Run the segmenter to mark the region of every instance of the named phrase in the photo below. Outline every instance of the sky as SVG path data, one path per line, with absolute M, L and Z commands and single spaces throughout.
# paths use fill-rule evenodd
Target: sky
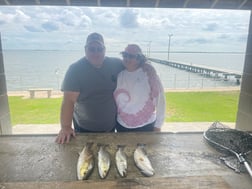
M 78 50 L 83 49 L 87 35 L 92 32 L 100 32 L 104 37 L 107 51 L 121 51 L 130 43 L 135 43 L 140 45 L 143 50 L 160 51 L 167 51 L 169 43 L 169 35 L 171 35 L 170 40 L 170 50 L 176 52 L 245 52 L 248 33 L 248 28 L 250 15 L 250 11 L 238 10 L 176 9 L 154 8 L 132 8 L 92 7 L 36 6 L 0 6 L 0 29 L 3 49 L 19 49 L 24 50 L 28 49 L 35 50 Z

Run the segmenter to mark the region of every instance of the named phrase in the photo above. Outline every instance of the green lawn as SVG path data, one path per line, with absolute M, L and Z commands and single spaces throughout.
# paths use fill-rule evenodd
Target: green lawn
M 171 92 L 166 94 L 166 100 L 167 104 L 166 108 L 167 112 L 166 117 L 166 122 L 210 122 L 214 121 L 235 122 L 236 120 L 236 116 L 238 108 L 239 91 L 231 91 L 226 92 Z
M 22 99 L 22 97 L 9 97 L 9 104 L 11 115 L 11 119 L 12 125 L 21 124 L 42 124 L 59 123 L 59 115 L 62 98 L 54 98 L 46 99 L 48 98 L 34 99 Z
M 230 92 L 172 92 L 166 93 L 166 122 L 211 122 L 216 120 L 226 122 L 235 122 L 238 107 L 239 91 L 233 92 L 235 91 Z M 59 123 L 59 115 L 62 98 L 26 99 L 22 99 L 22 97 L 9 97 L 9 104 L 10 108 L 12 125 L 21 124 L 48 124 Z

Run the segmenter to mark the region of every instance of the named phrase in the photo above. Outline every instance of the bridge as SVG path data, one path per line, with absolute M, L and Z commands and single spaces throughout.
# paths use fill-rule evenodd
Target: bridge
M 151 58 L 147 58 L 151 61 L 157 63 L 162 64 L 179 69 L 184 70 L 189 72 L 198 73 L 204 76 L 209 77 L 219 77 L 224 76 L 224 80 L 227 81 L 229 76 L 235 77 L 237 85 L 239 85 L 242 76 L 242 72 L 218 68 L 202 65 L 191 64 L 183 62 L 179 62 L 169 61 Z

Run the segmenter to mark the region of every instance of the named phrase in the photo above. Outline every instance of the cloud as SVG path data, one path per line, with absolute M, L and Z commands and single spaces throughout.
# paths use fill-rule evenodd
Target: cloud
M 0 25 L 4 25 L 6 22 L 4 20 L 0 20 Z
M 71 26 L 75 26 L 79 24 L 80 20 L 78 16 L 79 15 L 77 15 L 72 11 L 68 9 L 64 9 L 60 14 L 59 17 L 59 21 L 63 22 L 61 23 L 64 24 L 71 27 Z
M 92 24 L 92 20 L 87 16 L 86 15 L 82 15 L 80 18 L 79 26 L 82 28 L 90 28 Z
M 119 17 L 120 21 L 120 25 L 124 28 L 134 28 L 138 27 L 138 13 L 133 9 L 127 9 L 121 13 Z
M 35 26 L 28 25 L 24 25 L 24 28 L 29 32 L 41 32 L 41 29 L 40 29 Z
M 116 51 L 121 50 L 129 43 L 139 43 L 144 50 L 151 40 L 151 48 L 157 50 L 167 50 L 168 40 L 168 34 L 173 34 L 171 43 L 174 50 L 179 49 L 187 50 L 191 51 L 195 49 L 207 51 L 208 47 L 216 44 L 216 51 L 225 46 L 228 48 L 244 49 L 248 31 L 248 26 L 250 15 L 250 11 L 239 11 L 187 9 L 131 8 L 96 7 L 48 6 L 4 6 L 0 8 L 0 23 L 2 36 L 4 36 L 3 46 L 10 48 L 18 41 L 22 42 L 21 48 L 47 48 L 51 49 L 66 48 L 77 49 L 82 47 L 86 37 L 90 33 L 95 31 L 103 34 L 108 48 Z
M 46 31 L 49 32 L 58 30 L 59 28 L 58 24 L 55 22 L 51 22 L 49 21 L 44 23 L 40 26 Z
M 84 27 L 88 27 L 90 26 L 92 22 L 90 18 L 85 13 L 84 9 L 83 9 L 76 7 L 73 7 L 69 8 L 61 10 L 59 8 L 58 13 L 58 15 L 56 21 L 62 22 L 60 23 L 70 28 L 73 27 L 80 27 L 78 26 Z
M 206 31 L 212 31 L 210 32 L 215 31 L 218 29 L 218 25 L 215 23 L 209 23 L 205 25 L 203 25 L 202 29 Z
M 16 12 L 14 16 L 14 22 L 26 22 L 30 20 L 30 16 L 26 15 L 26 13 L 25 13 L 21 10 L 16 10 Z
M 221 34 L 217 36 L 218 39 L 225 40 L 230 39 L 230 35 L 229 35 L 225 33 L 226 34 Z

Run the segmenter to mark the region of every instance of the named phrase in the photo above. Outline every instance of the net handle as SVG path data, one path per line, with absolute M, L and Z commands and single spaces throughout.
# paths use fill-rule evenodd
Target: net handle
M 252 178 L 252 170 L 249 164 L 244 157 L 243 154 L 238 154 L 240 155 L 236 155 L 239 160 L 240 163 L 244 164 L 245 167 L 251 178 Z
M 250 166 L 246 160 L 244 163 L 243 161 L 243 163 L 249 174 L 252 179 L 252 170 Z

